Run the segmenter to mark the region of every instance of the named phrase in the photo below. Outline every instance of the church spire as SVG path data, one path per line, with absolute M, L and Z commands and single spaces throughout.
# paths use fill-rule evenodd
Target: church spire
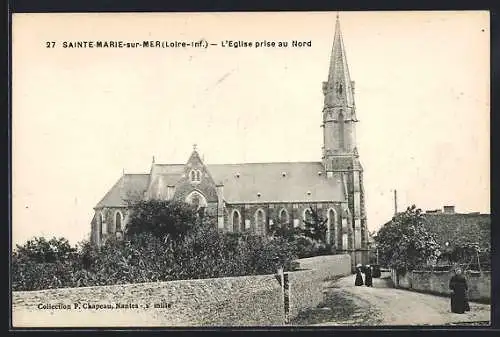
M 327 160 L 329 156 L 346 155 L 355 155 L 356 141 L 356 109 L 354 99 L 354 83 L 350 77 L 345 48 L 341 31 L 339 15 L 337 14 L 333 44 L 331 51 L 328 79 L 322 86 L 324 97 L 323 122 L 324 145 L 323 146 L 323 159 Z
M 346 54 L 340 24 L 339 14 L 337 12 L 334 39 L 330 59 L 330 64 L 329 68 L 328 81 L 324 83 L 325 105 L 330 106 L 341 106 L 354 107 L 353 83 L 350 78 Z

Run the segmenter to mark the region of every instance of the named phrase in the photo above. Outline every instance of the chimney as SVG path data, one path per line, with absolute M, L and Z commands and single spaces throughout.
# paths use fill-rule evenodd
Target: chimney
M 455 206 L 453 205 L 445 205 L 447 206 L 443 206 L 443 212 L 446 214 L 454 214 L 455 212 Z

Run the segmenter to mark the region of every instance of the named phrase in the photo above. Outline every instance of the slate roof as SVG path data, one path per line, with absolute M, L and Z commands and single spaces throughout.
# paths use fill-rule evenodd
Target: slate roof
M 124 199 L 139 200 L 143 197 L 145 191 L 148 185 L 150 174 L 125 174 L 119 179 L 96 206 L 96 208 L 105 207 L 117 207 L 126 205 Z
M 257 202 L 279 202 L 322 201 L 344 201 L 343 186 L 338 174 L 332 179 L 326 179 L 322 162 L 283 162 L 279 163 L 256 163 L 211 165 L 207 166 L 216 183 L 222 182 L 224 186 L 224 199 L 230 203 Z M 317 172 L 322 172 L 321 176 Z M 306 192 L 311 192 L 310 196 Z M 260 198 L 256 195 L 260 193 Z
M 425 226 L 428 230 L 436 235 L 436 238 L 441 245 L 448 241 L 450 244 L 467 241 L 472 243 L 477 242 L 482 247 L 486 247 L 490 245 L 491 241 L 491 218 L 489 214 L 481 214 L 473 213 L 469 214 L 465 213 L 430 213 L 422 214 L 426 220 Z
M 334 174 L 333 179 L 327 179 L 321 162 L 279 162 L 277 163 L 254 163 L 205 165 L 217 184 L 223 183 L 223 193 L 225 201 L 229 203 L 274 202 L 339 201 L 345 201 L 344 188 L 340 174 Z M 150 174 L 126 174 L 116 182 L 112 188 L 95 207 L 112 207 L 125 206 L 124 197 L 135 200 L 142 198 L 150 183 L 150 176 L 153 189 L 160 183 L 164 185 L 175 185 L 183 174 L 184 164 L 154 164 Z

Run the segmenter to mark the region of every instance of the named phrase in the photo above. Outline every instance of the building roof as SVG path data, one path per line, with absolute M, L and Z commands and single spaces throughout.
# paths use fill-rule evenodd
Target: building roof
M 125 174 L 119 179 L 96 206 L 96 208 L 105 207 L 114 207 L 125 206 L 127 199 L 136 201 L 142 198 L 149 182 L 149 174 Z
M 305 202 L 329 201 L 346 202 L 343 184 L 339 173 L 335 173 L 333 178 L 328 179 L 325 175 L 323 166 L 321 162 L 278 162 L 276 163 L 255 163 L 206 165 L 216 184 L 222 184 L 224 200 L 229 203 Z M 185 164 L 153 164 L 151 174 L 126 174 L 118 180 L 112 188 L 95 207 L 111 207 L 126 206 L 125 199 L 137 200 L 143 197 L 150 184 L 154 189 L 157 184 L 168 185 L 175 185 L 182 177 Z
M 426 229 L 435 234 L 437 241 L 443 245 L 447 241 L 451 245 L 468 242 L 471 243 L 477 243 L 482 247 L 486 247 L 490 245 L 491 241 L 491 218 L 489 214 L 484 214 L 472 213 L 468 214 L 458 213 L 426 213 L 422 215 L 427 221 L 424 222 Z
M 323 166 L 321 162 L 279 162 L 277 163 L 253 163 L 239 164 L 207 165 L 215 181 L 224 185 L 224 199 L 230 203 L 259 202 L 296 202 L 319 201 L 345 201 L 341 177 L 339 173 L 329 180 L 325 175 Z

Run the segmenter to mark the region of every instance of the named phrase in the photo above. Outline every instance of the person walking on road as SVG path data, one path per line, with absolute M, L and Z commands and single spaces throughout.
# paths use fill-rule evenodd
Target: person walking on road
M 360 264 L 359 263 L 356 267 L 356 273 L 355 282 L 355 286 L 362 286 L 364 283 L 362 275 L 361 270 L 362 265 Z
M 462 273 L 461 267 L 455 270 L 455 275 L 451 277 L 449 284 L 449 288 L 451 291 L 451 312 L 456 313 L 462 314 L 466 311 L 470 310 L 468 299 L 467 295 L 468 287 L 467 281 Z
M 365 270 L 365 285 L 369 287 L 371 287 L 373 286 L 372 277 L 372 272 L 371 267 L 370 265 L 366 265 Z

